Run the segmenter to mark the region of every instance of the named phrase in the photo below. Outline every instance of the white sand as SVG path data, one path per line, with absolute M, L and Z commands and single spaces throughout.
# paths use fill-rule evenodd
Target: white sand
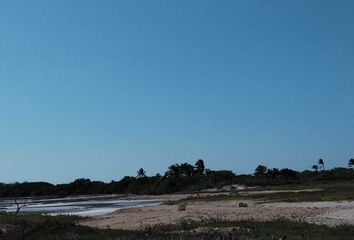
M 198 202 L 191 204 L 187 204 L 187 211 L 178 211 L 176 205 L 164 205 L 135 208 L 120 210 L 114 213 L 102 216 L 98 216 L 91 220 L 84 222 L 85 226 L 86 225 L 102 228 L 137 229 L 141 229 L 158 224 L 166 224 L 175 223 L 179 221 L 188 219 L 197 220 L 212 218 L 219 218 L 227 220 L 259 220 L 264 221 L 284 218 L 294 220 L 328 224 L 353 223 L 353 212 L 346 211 L 349 205 L 352 207 L 350 211 L 354 210 L 354 202 L 348 202 L 343 205 L 334 203 L 298 203 L 294 204 L 280 203 L 255 204 L 252 202 L 248 202 L 249 208 L 238 208 L 238 201 L 220 201 L 218 202 Z M 332 221 L 327 221 L 330 217 Z M 332 216 L 336 216 L 336 218 L 331 218 Z M 333 215 L 325 215 L 330 213 Z
M 324 202 L 274 203 L 257 204 L 251 201 L 247 201 L 249 206 L 245 208 L 238 207 L 239 201 L 217 201 L 213 202 L 196 202 L 187 204 L 187 211 L 178 211 L 177 205 L 164 205 L 133 208 L 120 210 L 110 214 L 100 216 L 96 216 L 92 219 L 84 222 L 82 224 L 95 227 L 103 228 L 126 229 L 142 229 L 159 224 L 169 224 L 188 219 L 197 220 L 212 218 L 216 218 L 228 220 L 252 220 L 265 221 L 277 219 L 286 219 L 298 221 L 304 221 L 313 223 L 333 225 L 343 223 L 354 224 L 354 202 Z

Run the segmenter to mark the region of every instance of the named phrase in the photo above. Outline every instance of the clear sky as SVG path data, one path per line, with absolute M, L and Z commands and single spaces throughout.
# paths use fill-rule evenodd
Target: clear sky
M 0 4 L 0 182 L 33 181 L 67 182 L 82 177 L 106 181 L 117 180 L 126 175 L 135 175 L 138 168 L 143 167 L 149 176 L 159 172 L 163 174 L 169 165 L 178 162 L 194 162 L 201 157 L 209 169 L 231 169 L 237 173 L 252 172 L 259 163 L 272 167 L 286 167 L 302 170 L 311 167 L 320 158 L 325 159 L 327 167 L 346 166 L 348 159 L 354 157 L 354 1 L 347 0 L 237 1 L 180 0 L 176 1 L 97 0 L 29 1 L 3 0 Z

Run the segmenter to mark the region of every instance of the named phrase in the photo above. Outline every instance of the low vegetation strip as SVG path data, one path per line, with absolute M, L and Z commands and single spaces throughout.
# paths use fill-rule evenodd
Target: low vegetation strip
M 59 216 L 54 217 L 35 215 L 16 216 L 9 214 L 0 214 L 0 239 L 7 240 L 92 240 L 164 240 L 168 239 L 173 240 L 214 240 L 221 239 L 230 240 L 235 239 L 246 240 L 250 239 L 259 240 L 290 239 L 309 239 L 316 240 L 351 239 L 354 234 L 354 227 L 346 225 L 331 227 L 300 222 L 294 222 L 287 220 L 280 220 L 264 222 L 260 221 L 227 221 L 216 219 L 207 219 L 199 221 L 182 221 L 175 224 L 159 225 L 139 231 L 135 230 L 126 230 L 98 229 L 77 225 L 78 217 Z
M 299 193 L 316 192 L 321 192 L 324 190 L 322 189 L 306 189 L 294 190 L 288 189 L 290 190 L 268 190 L 250 191 L 244 191 L 238 192 L 239 195 L 244 196 L 260 195 L 269 194 L 286 193 Z
M 211 194 L 195 194 L 184 199 L 173 200 L 166 203 L 171 205 L 183 202 L 212 201 L 224 201 L 247 200 L 252 200 L 258 203 L 271 202 L 309 202 L 332 201 L 350 201 L 354 200 L 354 181 L 332 181 L 334 182 L 318 183 L 312 186 L 302 184 L 282 186 L 264 187 L 251 188 L 245 191 L 232 191 L 227 193 Z

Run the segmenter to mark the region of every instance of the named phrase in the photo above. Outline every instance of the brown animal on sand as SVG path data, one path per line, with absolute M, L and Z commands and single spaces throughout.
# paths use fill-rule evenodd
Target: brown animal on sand
M 240 202 L 239 205 L 239 207 L 248 207 L 248 204 L 243 202 Z

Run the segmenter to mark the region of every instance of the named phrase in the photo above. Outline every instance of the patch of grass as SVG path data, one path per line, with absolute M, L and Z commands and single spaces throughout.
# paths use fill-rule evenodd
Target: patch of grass
M 251 199 L 267 201 L 275 201 L 296 202 L 305 201 L 303 202 L 324 201 L 333 201 L 354 200 L 354 182 L 332 182 L 330 183 L 324 183 L 312 185 L 301 185 L 297 186 L 292 190 L 301 189 L 310 189 L 308 188 L 317 189 L 322 189 L 322 191 L 306 192 L 300 192 L 296 193 L 286 192 L 281 193 L 265 194 L 251 195 L 246 197 Z M 281 188 L 268 188 L 265 190 L 278 190 Z M 287 189 L 286 187 L 281 189 Z
M 165 204 L 168 205 L 174 205 L 182 203 L 196 202 L 205 201 L 224 201 L 231 200 L 229 201 L 236 200 L 245 200 L 250 199 L 244 196 L 241 196 L 237 194 L 217 194 L 219 195 L 203 196 L 198 196 L 188 197 L 184 199 L 167 201 Z
M 17 215 L 9 213 L 1 213 L 0 216 L 0 224 L 21 224 L 19 225 L 25 224 L 30 222 L 36 224 L 40 224 L 47 223 L 52 221 L 56 221 L 67 224 L 72 224 L 80 220 L 86 219 L 84 218 L 86 217 L 81 217 L 73 215 L 74 216 L 66 215 L 60 215 L 55 217 L 38 214 L 21 214 Z
M 322 189 L 322 191 L 306 192 L 289 192 L 267 193 L 262 193 L 251 195 L 242 195 L 238 192 L 227 194 L 223 194 L 208 196 L 190 197 L 185 199 L 174 201 L 170 201 L 166 203 L 170 205 L 177 204 L 184 202 L 212 201 L 243 200 L 254 200 L 258 202 L 303 202 L 326 201 L 333 201 L 354 200 L 354 182 L 333 182 L 331 183 L 325 183 L 313 185 L 292 185 L 288 187 L 278 187 L 262 187 L 254 188 L 249 191 L 276 190 L 289 190 L 312 189 Z
M 335 227 L 298 222 L 293 222 L 286 220 L 280 220 L 264 222 L 248 221 L 226 221 L 215 219 L 199 221 L 185 221 L 175 224 L 158 226 L 152 229 L 151 232 L 158 232 L 162 233 L 166 236 L 182 236 L 182 239 L 253 239 L 257 240 L 264 239 L 303 239 L 301 240 L 310 239 L 314 240 L 351 239 L 354 235 L 354 227 L 352 226 L 343 225 Z M 205 230 L 200 231 L 200 227 Z M 170 238 L 174 240 L 179 238 Z
M 77 225 L 78 220 L 86 219 L 78 216 L 46 216 L 38 214 L 30 214 L 18 215 L 2 213 L 0 215 L 0 239 L 9 240 L 51 240 L 57 239 L 58 240 L 89 240 L 100 239 L 104 240 L 115 239 L 130 239 L 141 232 L 135 232 L 120 230 L 103 230 Z

